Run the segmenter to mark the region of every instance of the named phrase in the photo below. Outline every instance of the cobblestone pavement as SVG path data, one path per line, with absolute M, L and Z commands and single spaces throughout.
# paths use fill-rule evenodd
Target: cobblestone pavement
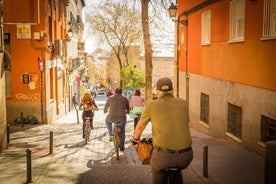
M 94 129 L 91 134 L 90 141 L 87 145 L 83 145 L 82 132 L 82 124 L 76 123 L 76 112 L 72 111 L 65 116 L 58 119 L 58 121 L 52 124 L 44 125 L 11 134 L 9 148 L 0 154 L 0 184 L 21 184 L 27 182 L 26 155 L 26 150 L 30 148 L 32 159 L 32 183 L 39 184 L 61 184 L 65 183 L 94 184 L 120 183 L 135 184 L 143 184 L 151 183 L 151 173 L 150 166 L 146 165 L 141 165 L 136 150 L 131 144 L 129 139 L 133 133 L 133 121 L 129 119 L 126 126 L 126 138 L 125 151 L 120 153 L 120 159 L 116 161 L 113 144 L 107 140 L 109 138 L 104 121 L 105 116 L 101 110 L 96 112 L 94 119 Z M 258 168 L 263 166 L 263 158 L 251 154 L 239 148 L 192 130 L 192 134 L 194 142 L 193 146 L 195 154 L 193 162 L 188 168 L 183 171 L 184 184 L 200 184 L 204 183 L 209 184 L 222 183 L 237 184 L 241 183 L 262 184 L 263 178 L 262 169 Z M 208 178 L 202 176 L 202 146 L 207 143 L 213 146 L 210 150 L 210 170 Z M 53 154 L 49 154 L 50 150 L 49 145 L 50 130 L 53 132 Z M 150 137 L 151 128 L 149 125 L 141 137 Z M 228 153 L 226 158 L 222 157 L 226 154 L 223 149 L 229 152 L 241 155 L 238 161 L 236 156 L 232 156 Z M 241 163 L 231 166 L 234 159 L 237 163 L 241 160 L 245 160 L 247 165 Z M 220 149 L 220 155 L 213 149 Z M 243 175 L 239 174 L 242 169 Z M 254 167 L 258 169 L 247 169 Z M 222 162 L 222 165 L 217 164 Z M 238 168 L 233 168 L 238 165 Z
M 32 183 L 51 183 L 55 184 L 68 183 L 125 183 L 151 183 L 151 173 L 150 166 L 146 165 L 141 165 L 136 150 L 131 144 L 129 139 L 133 133 L 133 121 L 129 120 L 126 127 L 126 148 L 124 152 L 120 152 L 120 159 L 116 161 L 113 143 L 107 141 L 109 137 L 107 131 L 104 121 L 105 116 L 101 110 L 96 113 L 94 120 L 94 129 L 91 133 L 89 144 L 84 145 L 81 135 L 83 125 L 76 123 L 75 111 L 70 112 L 67 116 L 61 118 L 56 122 L 52 124 L 40 126 L 23 131 L 14 133 L 10 135 L 10 143 L 8 149 L 3 152 L 0 156 L 0 179 L 1 183 L 25 183 L 27 179 L 26 159 L 27 149 L 31 149 L 32 163 Z M 202 183 L 202 179 L 190 168 L 182 172 L 187 183 Z M 50 154 L 50 131 L 53 131 L 53 154 Z M 149 125 L 142 137 L 149 137 L 151 127 Z M 189 176 L 195 175 L 191 178 Z

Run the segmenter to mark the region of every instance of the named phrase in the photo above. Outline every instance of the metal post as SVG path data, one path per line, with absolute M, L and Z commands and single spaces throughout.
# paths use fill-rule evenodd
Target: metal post
M 7 142 L 9 145 L 10 140 L 9 142 L 10 138 L 10 125 L 8 123 L 7 128 Z
M 26 151 L 27 165 L 27 179 L 26 183 L 32 183 L 32 172 L 31 157 L 31 150 L 28 148 Z
M 41 114 L 41 123 L 45 122 L 43 120 L 44 113 L 43 110 L 43 70 L 41 70 L 40 73 L 40 104 L 41 108 L 40 106 L 41 110 L 40 108 L 41 112 L 40 111 Z
M 24 127 L 24 123 L 23 112 L 19 113 L 21 114 L 21 127 Z
M 206 144 L 203 148 L 203 175 L 204 177 L 208 177 L 208 147 Z
M 49 154 L 52 154 L 53 152 L 53 133 L 54 132 L 50 131 L 50 139 L 49 144 L 50 142 L 49 150 Z

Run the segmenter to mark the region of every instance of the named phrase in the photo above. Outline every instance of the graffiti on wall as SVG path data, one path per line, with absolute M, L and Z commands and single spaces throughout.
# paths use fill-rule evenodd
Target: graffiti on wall
M 21 93 L 17 93 L 15 96 L 17 100 L 26 101 L 40 101 L 40 95 L 39 93 L 29 94 Z

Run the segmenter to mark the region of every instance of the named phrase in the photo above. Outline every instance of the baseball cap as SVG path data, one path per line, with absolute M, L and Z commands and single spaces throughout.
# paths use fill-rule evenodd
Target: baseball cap
M 165 92 L 165 91 L 169 91 L 173 89 L 173 85 L 171 80 L 169 78 L 165 77 L 163 78 L 158 79 L 157 84 L 157 90 Z

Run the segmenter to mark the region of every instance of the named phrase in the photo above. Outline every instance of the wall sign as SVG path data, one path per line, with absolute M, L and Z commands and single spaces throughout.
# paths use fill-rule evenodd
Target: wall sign
M 22 83 L 25 84 L 29 84 L 30 80 L 30 77 L 28 73 L 23 73 L 22 76 Z
M 31 39 L 31 25 L 25 24 L 17 24 L 17 38 L 20 39 Z

